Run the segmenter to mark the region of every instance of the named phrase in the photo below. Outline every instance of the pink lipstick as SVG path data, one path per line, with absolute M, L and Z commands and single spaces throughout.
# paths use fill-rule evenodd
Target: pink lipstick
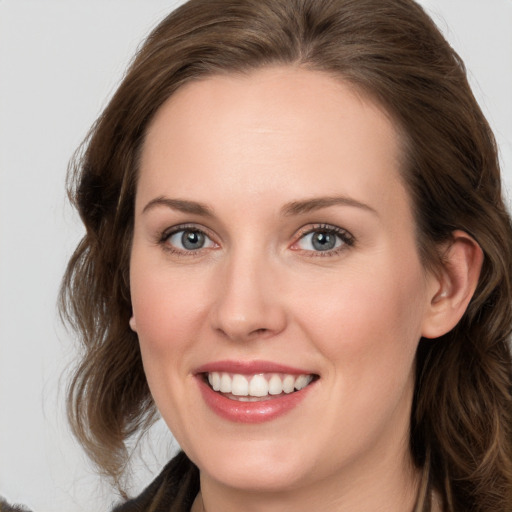
M 272 420 L 292 410 L 305 398 L 319 376 L 306 370 L 264 361 L 219 361 L 204 365 L 197 369 L 195 373 L 200 390 L 206 403 L 216 414 L 230 421 L 242 423 L 259 423 Z

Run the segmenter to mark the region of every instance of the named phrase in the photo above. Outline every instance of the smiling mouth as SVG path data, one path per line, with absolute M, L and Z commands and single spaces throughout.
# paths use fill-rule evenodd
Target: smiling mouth
M 224 372 L 214 372 L 203 373 L 204 379 L 211 389 L 229 399 L 238 401 L 253 402 L 274 399 L 284 395 L 288 395 L 304 389 L 314 381 L 318 379 L 318 376 L 313 374 L 301 374 L 297 375 L 282 373 L 263 373 L 248 375 Z

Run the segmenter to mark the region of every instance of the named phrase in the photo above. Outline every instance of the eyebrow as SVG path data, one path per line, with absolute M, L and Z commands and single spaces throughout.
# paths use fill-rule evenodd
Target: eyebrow
M 281 209 L 281 214 L 284 216 L 302 215 L 310 212 L 333 206 L 347 206 L 359 208 L 370 212 L 378 216 L 378 212 L 368 205 L 354 199 L 343 196 L 337 196 L 333 197 L 322 197 L 290 202 L 284 205 Z M 141 212 L 144 213 L 156 207 L 161 206 L 186 213 L 207 217 L 214 217 L 212 209 L 208 206 L 202 203 L 188 200 L 176 199 L 160 196 L 148 202 Z
M 206 217 L 213 217 L 213 213 L 210 207 L 204 204 L 193 201 L 169 198 L 162 196 L 160 196 L 148 202 L 141 212 L 144 213 L 158 206 L 162 206 L 185 213 L 193 214 Z
M 359 208 L 365 210 L 378 216 L 377 211 L 368 205 L 366 204 L 351 198 L 343 196 L 336 196 L 334 197 L 322 197 L 309 199 L 298 201 L 294 201 L 284 205 L 281 211 L 284 216 L 300 215 L 321 209 L 339 205 Z

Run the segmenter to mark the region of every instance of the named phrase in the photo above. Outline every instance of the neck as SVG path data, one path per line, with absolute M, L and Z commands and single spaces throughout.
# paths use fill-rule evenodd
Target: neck
M 219 482 L 207 475 L 201 473 L 201 490 L 191 512 L 237 512 L 241 510 L 248 512 L 309 512 L 314 509 L 324 512 L 366 512 L 370 510 L 374 512 L 410 512 L 414 510 L 421 482 L 421 471 L 414 468 L 407 449 L 407 455 L 393 462 L 382 458 L 373 461 L 370 467 L 366 466 L 363 471 L 353 467 L 332 477 L 318 480 L 306 485 L 301 482 L 289 489 L 276 491 L 256 489 L 234 489 Z

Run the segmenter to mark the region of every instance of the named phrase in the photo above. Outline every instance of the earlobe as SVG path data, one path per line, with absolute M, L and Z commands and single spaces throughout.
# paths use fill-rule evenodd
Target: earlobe
M 132 331 L 137 332 L 136 326 L 136 322 L 134 316 L 132 316 L 129 320 L 129 325 Z
M 483 253 L 477 242 L 469 235 L 462 231 L 458 230 L 453 232 L 452 239 L 443 254 L 442 267 L 439 273 L 432 277 L 432 284 L 428 309 L 423 322 L 422 336 L 426 338 L 436 338 L 445 334 L 455 327 L 465 312 L 477 286 L 483 260 Z

